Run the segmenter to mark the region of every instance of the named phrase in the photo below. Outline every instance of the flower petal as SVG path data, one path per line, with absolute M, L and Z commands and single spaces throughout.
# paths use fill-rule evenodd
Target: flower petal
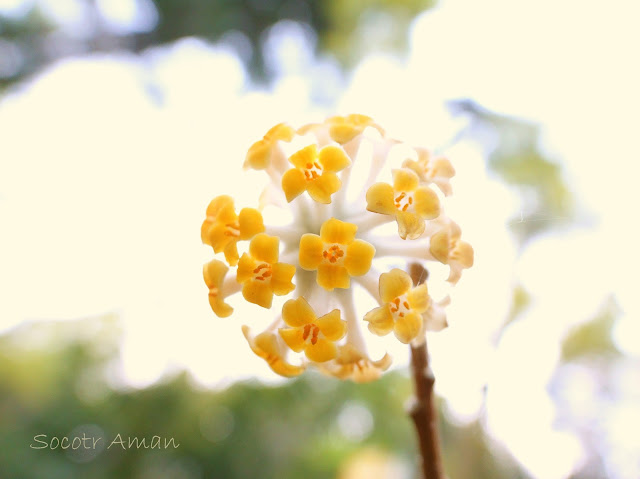
M 412 285 L 412 281 L 409 275 L 405 272 L 397 268 L 394 268 L 389 272 L 381 274 L 379 280 L 379 292 L 382 302 L 389 303 L 399 296 L 403 295 L 409 291 Z
M 336 288 L 341 288 L 346 289 L 350 287 L 350 277 L 346 268 L 343 266 L 328 264 L 320 264 L 318 267 L 318 271 L 316 280 L 317 284 L 330 291 Z
M 287 377 L 293 377 L 301 374 L 306 369 L 302 366 L 291 365 L 285 361 L 280 350 L 275 334 L 268 332 L 264 332 L 252 339 L 248 326 L 242 325 L 242 331 L 250 347 L 255 354 L 266 361 L 272 370 L 278 374 Z
M 272 264 L 278 261 L 279 253 L 279 238 L 277 237 L 268 235 L 264 233 L 260 233 L 251 240 L 249 248 L 249 254 L 258 261 L 261 261 Z
M 324 171 L 331 172 L 338 172 L 350 165 L 351 161 L 342 148 L 333 145 L 329 145 L 321 149 L 319 153 L 319 162 L 322 166 Z
M 249 302 L 263 307 L 268 309 L 271 308 L 273 297 L 273 292 L 269 285 L 263 282 L 250 280 L 244 283 L 242 291 L 243 297 Z
M 335 243 L 344 245 L 348 245 L 354 240 L 357 229 L 357 226 L 351 223 L 341 221 L 335 218 L 331 218 L 323 223 L 320 230 L 320 236 L 323 241 L 327 243 Z
M 394 324 L 393 317 L 390 312 L 388 306 L 384 305 L 385 306 L 377 307 L 365 314 L 364 320 L 369 322 L 368 328 L 373 333 L 380 336 L 384 336 L 393 330 Z
M 362 132 L 366 127 L 370 125 L 376 128 L 383 134 L 383 132 L 381 128 L 373 122 L 373 119 L 367 116 L 358 114 L 350 114 L 345 117 L 339 116 L 333 116 L 326 121 L 330 124 L 329 133 L 333 140 L 341 144 L 346 143 Z
M 340 379 L 350 379 L 357 383 L 363 383 L 370 382 L 379 378 L 383 372 L 391 365 L 391 357 L 387 354 L 378 361 L 373 361 L 364 354 L 359 351 L 352 345 L 348 343 L 338 347 L 338 352 L 334 362 L 323 364 L 320 369 L 324 373 L 329 374 Z
M 331 195 L 339 190 L 341 186 L 341 181 L 334 172 L 324 172 L 321 176 L 315 179 L 308 181 L 306 186 L 309 196 L 316 202 L 324 204 L 331 204 Z
M 431 175 L 433 178 L 437 177 L 452 178 L 455 174 L 455 170 L 450 161 L 446 158 L 442 157 L 437 158 L 429 162 Z
M 237 246 L 237 241 L 231 241 L 224 247 L 224 253 L 226 261 L 228 262 L 230 266 L 235 266 L 238 262 L 239 256 Z
M 317 159 L 317 147 L 314 143 L 300 150 L 299 150 L 289 157 L 289 162 L 294 165 L 297 169 L 303 170 L 307 168 L 307 164 L 314 163 Z
M 277 357 L 271 361 L 267 361 L 271 369 L 276 373 L 282 376 L 290 378 L 297 376 L 304 372 L 305 368 L 301 366 L 296 366 L 288 363 L 281 357 Z
M 346 321 L 340 319 L 340 310 L 335 309 L 316 320 L 315 323 L 326 338 L 331 341 L 337 341 L 345 335 L 347 330 L 347 325 Z
M 272 146 L 267 142 L 263 140 L 259 140 L 252 145 L 247 152 L 243 166 L 246 168 L 251 168 L 257 170 L 261 170 L 265 169 L 269 166 L 271 155 L 271 150 Z
M 394 333 L 398 340 L 406 344 L 415 339 L 421 331 L 423 323 L 423 319 L 421 315 L 415 312 L 410 312 L 401 317 L 396 319 L 394 327 Z
M 286 295 L 295 289 L 295 285 L 291 281 L 297 268 L 293 265 L 279 262 L 272 265 L 272 269 L 271 286 L 274 293 L 279 296 Z
M 418 187 L 419 183 L 419 178 L 417 174 L 413 171 L 405 168 L 397 169 L 392 171 L 393 175 L 393 188 L 395 192 L 412 192 Z
M 337 348 L 335 344 L 331 341 L 321 338 L 317 340 L 316 344 L 310 344 L 306 346 L 305 353 L 309 360 L 320 363 L 328 361 L 336 357 L 337 353 Z
M 244 283 L 250 280 L 253 276 L 253 271 L 256 266 L 256 262 L 248 253 L 244 253 L 240 259 L 238 263 L 238 267 L 236 273 L 236 280 L 240 283 Z
M 389 184 L 380 182 L 374 184 L 368 189 L 366 194 L 367 206 L 367 210 L 373 212 L 383 214 L 396 214 L 396 208 L 394 202 L 394 195 L 393 188 Z
M 398 211 L 396 214 L 396 219 L 398 226 L 398 234 L 403 239 L 413 240 L 419 238 L 425 230 L 425 220 L 415 213 Z
M 423 181 L 425 177 L 425 172 L 421 165 L 418 161 L 411 159 L 407 159 L 402 162 L 402 167 L 408 169 L 412 171 Z
M 240 233 L 240 240 L 248 240 L 257 234 L 265 231 L 265 228 L 262 215 L 259 211 L 253 208 L 243 208 L 238 215 L 238 222 Z
M 204 223 L 203 224 L 203 242 L 213 247 L 215 253 L 222 252 L 229 242 L 233 241 L 233 237 L 229 235 L 227 227 L 223 224 L 217 221 L 208 224 L 210 225 L 206 232 L 204 232 Z M 205 223 L 207 223 L 206 219 Z
M 279 333 L 282 338 L 287 345 L 294 351 L 299 353 L 305 349 L 306 345 L 305 341 L 303 338 L 303 331 L 299 328 L 283 328 L 279 329 Z
M 230 316 L 234 309 L 225 302 L 221 291 L 224 280 L 229 268 L 223 263 L 217 260 L 213 260 L 203 266 L 203 276 L 205 283 L 209 289 L 209 303 L 214 313 L 221 318 Z
M 303 296 L 296 299 L 292 299 L 285 302 L 282 309 L 282 315 L 283 319 L 288 326 L 295 327 L 300 327 L 313 322 L 318 318 L 315 313 Z
M 423 313 L 428 309 L 430 302 L 430 297 L 428 293 L 428 289 L 426 283 L 424 283 L 412 289 L 408 292 L 407 296 L 410 307 L 412 310 L 418 313 Z
M 464 268 L 469 268 L 473 266 L 474 260 L 474 251 L 472 247 L 469 243 L 462 241 L 458 241 L 455 247 L 451 253 L 451 259 L 459 263 Z
M 436 193 L 430 188 L 425 186 L 421 186 L 414 191 L 415 207 L 416 212 L 422 219 L 433 219 L 440 215 L 440 202 Z
M 437 260 L 444 264 L 448 263 L 449 259 L 450 237 L 448 227 L 433 234 L 430 239 L 429 250 L 432 256 Z
M 303 173 L 299 169 L 291 168 L 284 173 L 281 184 L 286 197 L 287 201 L 290 202 L 305 191 L 307 187 L 307 184 Z
M 316 270 L 322 261 L 323 257 L 322 256 L 324 245 L 324 243 L 318 235 L 308 233 L 301 235 L 299 247 L 299 261 L 301 268 L 310 271 Z
M 222 210 L 226 210 L 225 214 L 229 214 L 229 206 L 232 212 L 234 209 L 234 202 L 233 198 L 227 195 L 221 195 L 213 199 L 212 199 L 207 208 L 206 212 L 206 216 L 209 217 L 218 218 Z M 225 217 L 224 219 L 229 219 Z
M 361 131 L 360 129 L 348 124 L 337 124 L 331 126 L 329 132 L 332 139 L 338 143 L 345 144 L 359 134 Z
M 347 246 L 346 256 L 344 264 L 350 276 L 361 276 L 367 273 L 370 269 L 372 260 L 375 254 L 375 248 L 369 243 L 359 239 L 356 239 Z
M 279 123 L 270 129 L 264 136 L 264 140 L 272 143 L 278 140 L 290 142 L 295 134 L 295 130 L 290 126 L 285 123 Z

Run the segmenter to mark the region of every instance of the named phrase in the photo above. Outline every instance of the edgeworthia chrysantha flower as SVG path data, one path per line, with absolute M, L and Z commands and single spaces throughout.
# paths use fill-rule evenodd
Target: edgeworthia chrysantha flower
M 388 137 L 383 128 L 366 115 L 353 115 L 329 117 L 324 123 L 308 124 L 297 129 L 284 123 L 277 124 L 249 148 L 243 167 L 265 172 L 268 180 L 257 208 L 243 207 L 237 214 L 233 198 L 222 194 L 210 202 L 201 230 L 201 239 L 219 256 L 203 266 L 203 274 L 213 312 L 221 318 L 233 315 L 233 296 L 238 293 L 258 310 L 277 310 L 265 315 L 264 330 L 253 335 L 247 326 L 241 327 L 252 351 L 279 374 L 288 377 L 300 375 L 309 364 L 334 377 L 361 382 L 375 380 L 392 364 L 389 354 L 375 360 L 367 354 L 366 335 L 387 336 L 408 344 L 421 344 L 427 331 L 440 331 L 447 326 L 445 308 L 449 303 L 449 294 L 436 300 L 430 296 L 431 287 L 425 282 L 415 287 L 408 272 L 410 263 L 446 265 L 449 269 L 448 283 L 453 287 L 465 269 L 473 266 L 473 248 L 463 239 L 460 227 L 445 215 L 443 202 L 452 192 L 450 181 L 456 172 L 448 159 Z M 270 226 L 269 213 L 288 218 L 287 226 Z M 367 293 L 370 302 L 353 299 L 359 290 Z M 274 302 L 274 296 L 283 297 L 284 302 Z

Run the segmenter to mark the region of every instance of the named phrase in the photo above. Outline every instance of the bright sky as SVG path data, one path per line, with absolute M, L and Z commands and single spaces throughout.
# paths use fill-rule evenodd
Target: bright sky
M 273 36 L 274 60 L 279 79 L 272 92 L 247 91 L 247 78 L 239 60 L 226 48 L 188 39 L 136 55 L 92 56 L 56 63 L 0 100 L 0 313 L 0 327 L 6 329 L 28 320 L 75 318 L 116 311 L 124 323 L 123 375 L 133 384 L 146 385 L 170 368 L 187 367 L 204 384 L 217 384 L 252 375 L 272 377 L 262 362 L 250 353 L 235 319 L 217 320 L 209 310 L 200 265 L 209 259 L 210 250 L 200 244 L 199 229 L 207 203 L 216 194 L 232 193 L 242 205 L 254 205 L 261 177 L 241 173 L 245 149 L 272 125 L 284 119 L 296 124 L 321 119 L 329 112 L 309 104 L 309 93 L 317 92 L 319 76 L 338 84 L 340 76 L 330 60 L 314 58 L 304 46 L 305 31 L 282 28 Z M 411 32 L 411 50 L 405 62 L 381 55 L 366 57 L 355 71 L 335 110 L 371 114 L 396 137 L 431 146 L 443 145 L 459 128 L 442 107 L 445 100 L 468 96 L 493 109 L 530 118 L 544 125 L 546 147 L 565 162 L 568 178 L 594 220 L 592 226 L 543 238 L 518 257 L 504 222 L 519 210 L 516 196 L 486 174 L 480 153 L 464 143 L 447 152 L 457 168 L 453 198 L 446 206 L 476 250 L 477 265 L 463 275 L 450 308 L 450 328 L 430 340 L 439 393 L 446 397 L 458 421 L 475 417 L 481 404 L 483 386 L 489 381 L 487 420 L 489 428 L 534 475 L 550 479 L 566 477 L 582 455 L 575 438 L 553 428 L 554 410 L 546 388 L 556 364 L 561 339 L 569 327 L 589 318 L 613 292 L 625 313 L 616 330 L 617 345 L 633 357 L 640 356 L 637 295 L 629 274 L 638 267 L 638 232 L 628 227 L 629 204 L 637 193 L 629 164 L 638 160 L 636 133 L 640 77 L 634 61 L 640 41 L 638 7 L 631 1 L 615 0 L 608 2 L 489 0 L 485 2 L 448 0 L 437 10 L 418 17 Z M 504 337 L 497 352 L 491 346 L 491 336 L 506 314 L 510 292 L 516 277 L 534 296 L 533 308 Z M 407 364 L 405 347 L 389 348 L 400 366 Z M 131 22 L 137 10 L 111 12 Z M 0 0 L 0 10 L 15 7 L 21 2 Z M 253 309 L 238 307 L 238 316 L 255 314 Z M 620 412 L 618 425 L 629 419 Z

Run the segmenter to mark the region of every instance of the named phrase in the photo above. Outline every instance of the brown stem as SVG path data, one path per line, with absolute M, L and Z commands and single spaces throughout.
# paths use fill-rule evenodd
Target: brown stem
M 425 340 L 420 346 L 411 346 L 411 367 L 415 388 L 415 397 L 409 409 L 409 413 L 414 423 L 418 436 L 424 479 L 444 479 L 438 435 L 437 420 L 437 413 L 435 408 L 433 391 L 435 379 L 429 365 L 427 345 Z M 417 263 L 412 263 L 410 267 L 410 274 L 415 286 L 424 282 L 428 275 L 427 270 Z

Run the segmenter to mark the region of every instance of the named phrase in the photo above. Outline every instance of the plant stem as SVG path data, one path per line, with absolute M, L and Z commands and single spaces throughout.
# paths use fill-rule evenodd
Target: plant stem
M 435 380 L 429 364 L 426 337 L 424 342 L 418 346 L 411 345 L 411 367 L 415 388 L 415 397 L 409 408 L 409 413 L 414 423 L 418 436 L 420 453 L 422 458 L 423 479 L 444 479 L 442 466 L 437 424 L 437 414 L 434 399 L 433 391 Z M 421 265 L 414 263 L 410 265 L 410 274 L 416 287 L 425 281 L 428 273 Z

